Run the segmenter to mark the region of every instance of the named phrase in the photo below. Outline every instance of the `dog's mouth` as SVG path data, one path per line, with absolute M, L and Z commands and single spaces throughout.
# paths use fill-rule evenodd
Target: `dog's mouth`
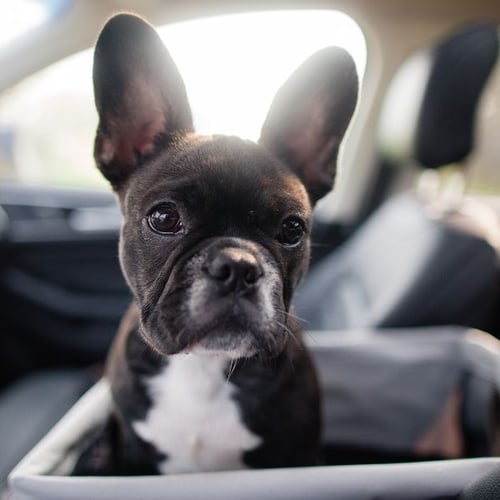
M 198 340 L 184 348 L 181 352 L 186 353 L 206 355 L 221 355 L 231 359 L 250 358 L 257 356 L 261 351 L 258 346 L 256 340 L 247 334 L 242 334 L 228 331 L 221 332 L 217 326 L 213 331 L 208 332 Z
M 161 319 L 162 315 L 153 315 L 147 323 L 142 325 L 143 336 L 154 349 L 163 355 L 170 355 L 180 353 L 191 353 L 211 355 L 223 355 L 231 359 L 256 357 L 271 358 L 282 352 L 287 334 L 284 317 L 276 317 L 272 322 L 265 324 L 261 322 L 259 317 L 255 317 L 258 313 L 258 308 L 252 305 L 246 304 L 242 307 L 232 306 L 228 309 L 212 302 L 211 307 L 212 311 L 201 318 L 186 318 L 181 314 L 182 322 L 177 321 L 176 326 L 172 327 L 171 323 Z
M 262 325 L 258 319 L 259 308 L 245 299 L 236 299 L 228 306 L 211 303 L 211 308 L 216 310 L 207 313 L 205 319 L 194 322 L 190 334 L 192 340 L 181 352 L 186 352 L 212 354 L 224 354 L 231 358 L 247 358 L 259 355 L 268 356 L 276 350 L 276 339 L 280 337 L 279 332 L 269 330 L 269 325 Z M 283 321 L 275 321 L 283 325 Z

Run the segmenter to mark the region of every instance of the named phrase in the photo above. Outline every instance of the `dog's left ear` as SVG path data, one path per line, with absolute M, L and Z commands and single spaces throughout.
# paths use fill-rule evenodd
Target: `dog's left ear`
M 145 158 L 152 157 L 175 133 L 184 133 L 193 131 L 192 116 L 183 81 L 174 62 L 153 27 L 137 16 L 128 14 L 119 14 L 108 21 L 99 36 L 95 49 L 93 73 L 95 100 L 99 118 L 94 152 L 97 165 L 116 191 Z
M 336 47 L 329 47 L 314 54 L 295 71 L 278 91 L 273 101 L 261 131 L 260 143 L 286 163 L 299 177 L 305 185 L 313 204 L 331 190 L 336 174 L 336 166 L 339 146 L 355 109 L 358 92 L 358 79 L 354 63 L 350 55 L 343 49 Z

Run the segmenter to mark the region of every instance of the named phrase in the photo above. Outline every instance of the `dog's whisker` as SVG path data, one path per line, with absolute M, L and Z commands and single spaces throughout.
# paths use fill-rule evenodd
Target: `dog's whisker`
M 291 318 L 293 318 L 300 322 L 300 323 L 305 324 L 309 322 L 307 319 L 300 316 L 295 313 L 295 311 L 293 312 L 289 312 L 288 315 Z
M 320 345 L 319 344 L 318 340 L 314 337 L 310 331 L 306 330 L 304 330 L 304 333 L 308 338 L 311 342 L 313 344 L 316 346 Z
M 290 336 L 297 346 L 301 347 L 302 345 L 297 336 L 288 326 L 286 323 L 283 323 L 278 321 L 277 324 L 279 326 L 284 330 L 286 334 Z
M 227 376 L 226 381 L 229 382 L 231 377 L 235 370 L 238 362 L 238 360 L 236 357 L 235 359 L 231 359 L 227 372 Z
M 295 313 L 297 312 L 278 308 L 276 308 L 276 312 L 280 313 L 285 314 L 287 318 L 291 318 L 296 320 L 303 324 L 307 324 L 309 322 L 307 319 L 300 316 Z

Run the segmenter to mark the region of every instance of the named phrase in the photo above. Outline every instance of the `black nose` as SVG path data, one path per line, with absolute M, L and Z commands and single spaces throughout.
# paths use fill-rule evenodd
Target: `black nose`
M 238 292 L 245 291 L 253 287 L 263 275 L 263 271 L 257 260 L 252 254 L 247 251 L 236 248 L 225 248 L 217 253 L 214 259 L 207 265 L 206 272 L 218 285 L 223 292 Z

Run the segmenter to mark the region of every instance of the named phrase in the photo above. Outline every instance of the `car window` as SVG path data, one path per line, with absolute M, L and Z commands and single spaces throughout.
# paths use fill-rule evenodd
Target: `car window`
M 6 9 L 4 4 L 2 7 L 2 16 L 0 16 L 0 46 L 5 45 L 41 25 L 48 20 L 50 12 L 46 4 L 38 0 L 18 0 L 15 2 L 10 2 Z
M 228 15 L 172 24 L 159 28 L 159 32 L 177 64 L 185 81 L 198 133 L 233 134 L 256 140 L 267 109 L 277 88 L 304 59 L 318 49 L 330 45 L 341 45 L 352 54 L 361 76 L 366 62 L 366 44 L 360 28 L 351 18 L 337 11 L 286 11 Z M 106 186 L 93 165 L 92 146 L 97 120 L 94 108 L 91 81 L 92 51 L 88 50 L 63 60 L 27 78 L 0 95 L 0 179 L 37 183 L 83 186 Z

